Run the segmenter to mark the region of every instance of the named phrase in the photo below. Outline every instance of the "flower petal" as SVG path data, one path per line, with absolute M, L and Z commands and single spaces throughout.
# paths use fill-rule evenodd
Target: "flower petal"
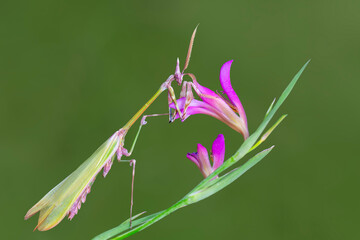
M 208 153 L 205 147 L 200 144 L 198 144 L 197 147 L 198 153 L 198 157 L 201 171 L 204 176 L 205 177 L 206 177 L 212 173 L 212 168 L 210 164 Z
M 185 119 L 192 115 L 197 114 L 205 114 L 216 118 L 220 120 L 221 120 L 218 115 L 216 110 L 213 107 L 206 103 L 198 100 L 196 100 L 195 99 L 191 101 L 186 112 Z M 180 111 L 182 112 L 184 111 L 184 107 L 186 102 L 186 98 L 184 97 L 177 100 L 179 107 Z M 175 105 L 176 104 L 172 103 L 168 106 L 171 108 L 175 109 Z M 176 119 L 178 119 L 179 118 L 179 114 L 177 114 L 175 118 Z
M 203 101 L 216 108 L 218 108 L 217 104 L 218 105 L 220 97 L 213 91 L 210 89 L 201 85 L 194 79 L 193 82 L 195 87 L 194 89 L 197 94 L 201 99 Z
M 211 99 L 215 101 L 213 101 L 212 105 L 198 100 L 193 99 L 189 106 L 185 116 L 185 120 L 190 116 L 196 114 L 203 114 L 211 116 L 223 122 L 236 131 L 242 134 L 246 140 L 248 136 L 248 132 L 247 127 L 244 122 L 243 119 L 238 116 L 227 104 L 222 98 L 218 97 L 217 99 Z M 186 99 L 185 98 L 181 98 L 177 100 L 181 112 L 183 112 L 184 107 Z M 174 103 L 172 103 L 168 106 L 175 109 Z M 175 115 L 175 119 L 179 119 L 179 114 Z
M 209 96 L 217 98 L 218 96 L 215 92 L 208 88 L 201 85 L 194 79 L 193 82 L 197 89 L 194 89 L 200 97 L 202 100 L 206 102 L 206 100 L 213 99 L 211 98 L 205 96 L 208 96 Z M 206 95 L 204 96 L 206 97 L 202 96 L 202 95 Z M 196 91 L 199 90 L 200 92 Z
M 229 105 L 227 101 L 211 90 L 205 87 L 200 85 L 196 80 L 193 80 L 197 90 L 195 88 L 195 90 L 202 100 L 213 108 L 218 116 L 218 119 L 228 124 L 229 125 L 228 123 L 238 121 L 239 117 L 233 110 Z M 247 129 L 246 117 L 246 115 L 244 120 L 241 115 L 242 122 L 246 122 L 245 123 Z M 234 92 L 235 96 L 237 97 L 236 93 Z M 236 104 L 235 107 L 237 108 Z M 231 83 L 230 86 L 231 88 Z M 241 102 L 240 105 L 241 107 Z
M 198 157 L 198 153 L 196 152 L 192 153 L 187 153 L 186 157 L 193 162 L 200 168 L 200 165 Z
M 220 82 L 223 89 L 225 93 L 228 97 L 231 102 L 231 103 L 235 105 L 238 111 L 241 118 L 243 118 L 246 125 L 247 127 L 247 120 L 245 112 L 243 107 L 238 96 L 232 87 L 230 77 L 230 71 L 233 60 L 231 60 L 227 62 L 221 67 L 220 74 Z
M 213 171 L 223 164 L 224 160 L 225 152 L 225 140 L 223 135 L 221 134 L 219 134 L 213 143 L 212 148 L 212 149 Z

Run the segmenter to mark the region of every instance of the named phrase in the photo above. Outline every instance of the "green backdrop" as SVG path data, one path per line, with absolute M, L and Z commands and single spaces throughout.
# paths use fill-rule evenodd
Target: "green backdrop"
M 360 163 L 358 157 L 359 114 L 360 38 L 360 2 L 355 0 L 255 1 L 234 0 L 230 1 L 127 1 L 4 1 L 0 5 L 0 90 L 1 216 L 0 221 L 1 239 L 88 239 L 128 219 L 131 176 L 131 169 L 126 163 L 115 163 L 107 178 L 98 177 L 86 202 L 72 221 L 65 220 L 55 228 L 47 232 L 33 232 L 38 215 L 27 221 L 22 220 L 26 211 L 46 193 L 82 163 L 95 149 L 132 116 L 174 70 L 177 56 L 184 62 L 191 31 L 200 23 L 189 71 L 195 73 L 201 83 L 213 89 L 220 89 L 218 78 L 220 66 L 227 60 L 234 59 L 232 70 L 232 82 L 242 101 L 248 116 L 250 133 L 260 123 L 266 110 L 273 98 L 279 95 L 293 76 L 308 59 L 313 59 L 280 112 L 290 114 L 262 148 L 275 144 L 275 150 L 258 165 L 225 190 L 200 203 L 187 207 L 131 238 L 134 239 L 359 239 L 359 173 Z M 224 124 L 207 116 L 192 116 L 185 122 L 168 123 L 167 118 L 149 119 L 141 134 L 133 156 L 137 161 L 134 212 L 138 213 L 145 210 L 151 213 L 164 209 L 179 199 L 202 179 L 200 172 L 185 156 L 196 149 L 196 142 L 209 147 L 219 132 L 226 136 L 226 157 L 230 156 L 242 143 L 241 137 Z M 147 113 L 163 113 L 167 111 L 167 98 L 164 93 Z M 135 133 L 135 128 L 128 134 L 127 147 Z

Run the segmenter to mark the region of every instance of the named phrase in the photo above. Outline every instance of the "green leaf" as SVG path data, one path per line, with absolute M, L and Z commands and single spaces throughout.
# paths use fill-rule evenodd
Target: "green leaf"
M 103 233 L 93 238 L 92 240 L 106 240 L 116 236 L 130 229 L 130 219 L 128 219 L 122 223 L 118 226 Z M 144 213 L 141 213 L 133 217 L 132 227 L 135 227 L 148 221 L 160 213 L 162 212 L 157 212 L 159 213 L 152 214 L 148 216 L 141 218 L 137 220 L 133 220 L 135 219 L 141 215 Z
M 282 115 L 274 125 L 267 131 L 266 132 L 266 133 L 262 135 L 260 139 L 249 151 L 250 152 L 254 150 L 256 148 L 267 139 L 274 129 L 287 117 L 286 113 L 285 115 Z
M 181 208 L 186 206 L 185 200 L 183 199 L 182 199 L 167 209 L 160 212 L 155 216 L 142 224 L 142 225 L 135 227 L 137 228 L 128 229 L 130 230 L 116 237 L 112 238 L 112 240 L 118 240 L 126 238 L 146 228 L 160 220 L 165 217 L 169 215 L 173 212 Z
M 272 109 L 274 104 L 276 100 L 276 99 L 275 97 L 268 109 L 265 115 L 265 118 L 267 116 Z

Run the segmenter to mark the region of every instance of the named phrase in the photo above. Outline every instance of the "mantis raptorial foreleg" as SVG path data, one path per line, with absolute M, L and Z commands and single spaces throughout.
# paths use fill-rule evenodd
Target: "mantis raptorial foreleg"
M 194 98 L 192 91 L 192 83 L 184 81 L 182 87 L 180 94 L 180 98 L 185 97 L 186 99 L 183 111 L 182 113 L 177 102 L 175 94 L 173 88 L 170 86 L 168 86 L 168 97 L 169 105 L 174 102 L 175 106 L 175 110 L 174 113 L 172 108 L 169 108 L 169 122 L 173 122 L 175 118 L 177 113 L 178 113 L 181 120 L 185 120 L 186 112 L 191 102 Z
M 175 118 L 177 112 L 181 118 L 182 117 L 180 109 L 176 99 L 175 93 L 173 88 L 169 85 L 168 88 L 168 95 L 169 101 L 172 100 L 168 103 L 171 104 L 173 102 L 175 105 L 175 109 L 177 110 L 173 113 L 171 109 L 169 112 L 169 122 L 173 122 Z
M 168 112 L 169 118 L 169 123 L 173 122 L 177 113 L 176 109 L 170 108 L 170 104 L 174 102 L 173 101 L 169 91 L 168 92 L 168 98 L 169 114 Z
M 186 97 L 187 89 L 187 83 L 188 82 L 184 81 L 180 92 L 180 98 L 185 97 Z
M 182 87 L 180 94 L 180 98 L 186 97 L 184 106 L 183 111 L 184 112 L 181 112 L 174 93 L 173 92 L 173 88 L 169 89 L 169 96 L 171 96 L 171 101 L 170 103 L 174 102 L 175 106 L 175 111 L 176 112 L 172 113 L 172 108 L 170 108 L 169 115 L 170 122 L 173 122 L 176 116 L 176 113 L 178 113 L 181 120 L 185 120 L 187 110 L 191 103 L 191 102 L 194 98 L 192 90 L 192 88 L 200 94 L 202 94 L 196 88 L 195 90 L 196 86 L 193 83 L 184 81 Z
M 183 84 L 183 88 L 180 94 L 180 98 L 185 97 L 185 102 L 183 111 L 182 115 L 182 119 L 186 119 L 185 118 L 187 111 L 188 107 L 190 106 L 191 102 L 194 98 L 192 90 L 192 86 L 190 82 L 184 82 Z
M 177 103 L 175 94 L 173 88 L 170 86 L 168 86 L 168 104 L 170 107 L 170 104 L 174 102 L 175 106 L 178 106 L 178 103 Z M 169 123 L 170 123 L 174 121 L 177 114 L 178 112 L 180 117 L 181 115 L 181 113 L 179 107 L 176 109 L 170 108 L 169 106 Z M 180 99 L 184 94 L 185 96 L 186 92 L 187 87 L 185 83 L 184 85 L 183 83 L 182 88 L 180 95 Z
M 190 73 L 185 73 L 187 74 L 183 74 L 189 76 L 192 80 L 192 82 L 188 82 L 197 94 L 199 97 L 203 97 L 212 99 L 216 99 L 217 97 L 205 94 L 204 95 L 196 85 L 197 83 L 198 85 L 196 78 L 194 74 Z

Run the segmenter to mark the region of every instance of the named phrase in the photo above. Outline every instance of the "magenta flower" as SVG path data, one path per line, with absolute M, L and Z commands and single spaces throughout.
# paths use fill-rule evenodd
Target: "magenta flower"
M 225 149 L 225 140 L 223 135 L 219 134 L 213 143 L 210 157 L 212 161 L 212 167 L 209 160 L 209 156 L 206 148 L 200 144 L 197 145 L 197 152 L 187 154 L 187 158 L 189 159 L 197 165 L 205 178 L 208 176 L 220 166 L 222 165 L 224 161 Z
M 199 84 L 194 77 L 192 86 L 201 99 L 203 101 L 192 99 L 191 102 L 184 97 L 177 100 L 181 112 L 185 112 L 184 120 L 188 117 L 195 114 L 205 114 L 213 117 L 223 122 L 236 131 L 242 134 L 245 140 L 249 135 L 246 114 L 238 96 L 232 87 L 230 77 L 230 71 L 233 60 L 232 60 L 225 63 L 220 70 L 220 83 L 223 89 L 223 93 L 227 96 L 227 98 Z M 175 109 L 174 102 L 169 106 Z M 179 114 L 175 117 L 179 119 Z

